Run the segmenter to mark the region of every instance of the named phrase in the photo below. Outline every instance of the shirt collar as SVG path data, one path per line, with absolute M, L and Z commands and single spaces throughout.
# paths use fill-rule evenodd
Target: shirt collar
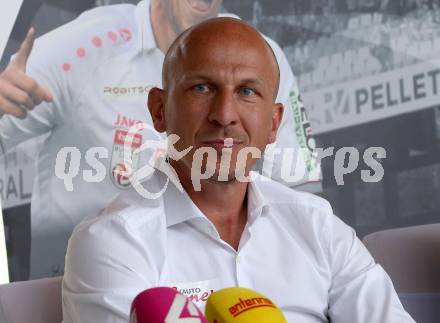
M 139 32 L 138 43 L 138 51 L 147 51 L 153 49 L 157 47 L 154 35 L 151 21 L 150 4 L 150 0 L 142 0 L 137 4 L 136 11 L 136 20 Z
M 205 218 L 205 217 L 195 204 L 192 201 L 186 192 L 186 191 L 181 192 L 174 184 L 170 181 L 164 195 L 164 204 L 166 219 L 167 227 L 168 227 L 197 218 Z
M 269 202 L 264 196 L 261 191 L 259 187 L 259 181 L 261 180 L 261 176 L 255 172 L 251 172 L 252 179 L 249 184 L 248 189 L 248 223 L 251 224 L 269 207 Z
M 185 191 L 182 192 L 170 181 L 164 195 L 164 204 L 167 227 L 168 227 L 194 219 L 199 218 L 207 219 L 205 215 L 201 212 Z M 264 211 L 268 207 L 269 203 L 264 197 L 258 186 L 258 179 L 254 179 L 249 183 L 248 190 L 248 223 L 252 224 Z

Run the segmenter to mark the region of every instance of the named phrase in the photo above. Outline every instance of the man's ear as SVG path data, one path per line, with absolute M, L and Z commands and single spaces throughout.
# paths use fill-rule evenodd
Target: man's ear
M 155 87 L 149 91 L 148 98 L 148 107 L 153 123 L 155 130 L 161 133 L 166 131 L 165 112 L 165 106 L 166 94 L 165 90 L 160 89 Z
M 271 123 L 272 121 L 272 126 L 269 138 L 269 144 L 270 144 L 274 143 L 276 139 L 276 135 L 282 120 L 282 119 L 284 108 L 283 104 L 279 103 L 277 103 L 273 105 L 273 111 L 272 118 Z

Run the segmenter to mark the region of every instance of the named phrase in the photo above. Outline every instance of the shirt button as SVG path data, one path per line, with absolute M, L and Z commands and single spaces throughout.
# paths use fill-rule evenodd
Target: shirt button
M 240 264 L 241 260 L 241 258 L 242 257 L 238 256 L 236 258 L 236 263 L 239 264 Z

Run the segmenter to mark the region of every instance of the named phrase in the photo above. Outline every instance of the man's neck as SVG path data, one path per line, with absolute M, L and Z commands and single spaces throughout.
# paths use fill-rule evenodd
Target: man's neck
M 165 54 L 172 43 L 176 39 L 177 35 L 173 29 L 170 21 L 169 21 L 164 13 L 162 5 L 162 1 L 152 0 L 150 10 L 150 15 L 152 26 L 153 32 L 155 39 L 157 47 Z
M 218 182 L 210 180 L 204 180 L 201 184 L 201 191 L 195 191 L 192 183 L 183 181 L 182 184 L 191 199 L 208 219 L 215 225 L 222 239 L 237 250 L 239 245 L 240 239 L 245 226 L 247 222 L 247 201 L 248 183 L 242 183 L 237 181 L 229 182 Z

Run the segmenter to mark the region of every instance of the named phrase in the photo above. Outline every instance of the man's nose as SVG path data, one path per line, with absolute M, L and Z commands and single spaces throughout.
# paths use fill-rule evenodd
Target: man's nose
M 215 96 L 211 103 L 210 110 L 208 117 L 209 121 L 215 124 L 220 126 L 225 127 L 237 124 L 239 120 L 238 105 L 235 97 L 233 91 L 217 91 Z

